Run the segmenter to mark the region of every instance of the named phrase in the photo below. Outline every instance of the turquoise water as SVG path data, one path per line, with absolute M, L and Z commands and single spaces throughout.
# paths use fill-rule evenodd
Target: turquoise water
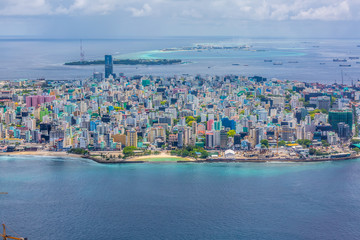
M 106 39 L 82 39 L 86 60 L 103 59 L 105 54 L 111 54 L 115 57 L 126 58 L 162 58 L 181 59 L 185 64 L 151 66 L 141 65 L 130 66 L 124 65 L 115 65 L 114 70 L 116 74 L 123 73 L 127 76 L 140 75 L 170 76 L 186 74 L 195 75 L 199 74 L 206 75 L 226 75 L 233 74 L 247 76 L 259 75 L 269 78 L 274 78 L 312 82 L 329 83 L 340 82 L 343 74 L 344 82 L 348 84 L 360 78 L 360 64 L 356 64 L 357 60 L 351 60 L 347 62 L 351 67 L 340 67 L 338 62 L 333 62 L 334 58 L 360 57 L 359 39 L 248 39 L 229 37 L 166 37 L 162 38 Z M 30 39 L 22 38 L 16 39 L 0 38 L 0 80 L 8 80 L 28 78 L 33 79 L 43 78 L 50 79 L 84 79 L 92 75 L 94 71 L 104 72 L 104 66 L 100 65 L 88 66 L 64 66 L 65 62 L 80 60 L 80 41 L 76 39 Z M 160 49 L 171 48 L 182 48 L 204 43 L 224 46 L 245 45 L 251 46 L 251 50 L 262 50 L 260 51 L 234 50 L 188 51 L 161 52 Z M 283 66 L 263 61 L 270 58 L 274 62 L 282 62 Z
M 180 59 L 185 60 L 208 59 L 234 59 L 250 60 L 253 58 L 260 58 L 261 60 L 258 64 L 262 63 L 264 59 L 278 59 L 280 58 L 285 59 L 288 57 L 299 57 L 307 55 L 305 52 L 295 52 L 294 49 L 289 49 L 288 51 L 280 50 L 275 50 L 260 51 L 240 50 L 204 50 L 200 52 L 196 51 L 168 51 L 154 50 L 142 52 L 137 52 L 129 54 L 117 55 L 113 57 L 123 59 L 130 59 Z
M 360 160 L 337 162 L 307 163 L 208 163 L 199 164 L 188 163 L 103 165 L 82 159 L 66 159 L 51 157 L 9 157 L 0 157 L 0 192 L 8 192 L 8 195 L 0 195 L 0 221 L 7 224 L 18 233 L 31 239 L 220 239 L 360 239 Z

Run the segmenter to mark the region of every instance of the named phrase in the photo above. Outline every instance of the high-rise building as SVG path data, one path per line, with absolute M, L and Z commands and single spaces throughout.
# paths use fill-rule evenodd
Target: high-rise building
M 181 128 L 178 133 L 178 145 L 177 143 L 178 148 L 182 148 L 183 146 L 183 131 Z
M 213 148 L 214 146 L 214 136 L 213 132 L 207 132 L 205 136 L 206 136 L 206 147 L 209 148 Z
M 209 131 L 213 130 L 214 121 L 215 120 L 212 119 L 208 120 L 207 125 L 207 130 Z
M 227 132 L 225 130 L 221 130 L 220 133 L 220 147 L 223 149 L 227 148 L 227 143 L 228 139 Z
M 287 141 L 293 141 L 294 139 L 293 140 L 294 133 L 294 129 L 289 127 L 288 125 L 283 125 L 281 128 L 281 136 L 282 140 Z
M 250 140 L 249 138 L 251 145 L 251 147 L 255 147 L 256 145 L 260 143 L 259 132 L 259 128 L 251 128 L 249 132 L 250 134 Z
M 352 130 L 353 120 L 353 114 L 351 110 L 349 109 L 347 110 L 333 110 L 329 111 L 329 116 L 328 120 L 332 127 L 334 131 L 338 132 L 338 125 L 341 121 L 342 122 L 349 125 L 350 129 L 351 130 Z
M 323 97 L 318 97 L 317 100 L 317 108 L 322 109 L 326 109 L 328 111 L 330 108 L 331 100 L 329 96 L 321 96 Z
M 214 124 L 214 129 L 218 131 L 220 131 L 222 127 L 222 122 L 220 121 L 215 121 Z
M 128 146 L 132 146 L 137 147 L 137 132 L 134 130 L 128 130 L 127 132 L 126 145 Z
M 342 122 L 341 122 L 339 123 L 338 124 L 338 135 L 340 138 L 347 139 L 351 137 L 351 134 L 349 125 Z
M 105 78 L 109 78 L 109 76 L 113 74 L 113 62 L 112 55 L 105 55 Z
M 234 136 L 234 146 L 236 149 L 240 149 L 241 145 L 241 135 L 237 134 L 235 135 Z
M 192 123 L 192 135 L 198 136 L 197 135 L 197 123 L 198 122 L 194 121 Z

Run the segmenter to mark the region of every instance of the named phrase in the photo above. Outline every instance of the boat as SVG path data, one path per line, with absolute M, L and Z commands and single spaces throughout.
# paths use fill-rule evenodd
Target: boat
M 298 61 L 288 61 L 288 63 L 298 63 Z
M 6 225 L 4 224 L 2 224 L 3 229 L 3 233 L 0 232 L 0 237 L 5 240 L 10 239 L 23 240 L 27 240 L 28 238 L 19 237 L 15 237 L 8 235 L 6 231 L 7 229 L 6 230 Z
M 340 158 L 349 157 L 352 155 L 349 153 L 340 153 L 336 154 L 331 154 L 330 157 L 333 158 Z
M 350 60 L 354 60 L 359 59 L 359 57 L 349 57 Z
M 351 67 L 351 65 L 349 64 L 341 64 L 338 66 L 343 67 Z
M 235 64 L 231 64 L 234 66 L 239 66 L 241 64 L 233 63 Z
M 281 62 L 274 62 L 273 65 L 283 65 L 283 63 Z
M 347 60 L 345 59 L 341 59 L 337 58 L 332 60 L 334 61 L 332 62 L 347 62 Z
M 269 59 L 265 59 L 264 62 L 271 62 L 273 61 Z

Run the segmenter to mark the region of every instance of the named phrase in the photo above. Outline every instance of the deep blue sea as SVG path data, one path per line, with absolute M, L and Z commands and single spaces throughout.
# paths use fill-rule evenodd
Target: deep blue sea
M 360 160 L 314 163 L 234 163 L 194 164 L 190 163 L 103 165 L 87 160 L 50 157 L 13 157 L 1 156 L 0 161 L 0 192 L 8 192 L 8 195 L 0 195 L 0 222 L 4 222 L 19 234 L 32 240 L 95 239 L 259 239 L 293 240 L 300 239 L 360 239 Z
M 117 58 L 159 58 L 182 59 L 186 64 L 163 66 L 126 66 L 116 65 L 113 70 L 117 73 L 123 73 L 128 76 L 149 74 L 159 76 L 169 76 L 185 74 L 220 75 L 234 74 L 246 76 L 260 75 L 265 77 L 312 82 L 332 83 L 339 82 L 343 79 L 345 83 L 356 82 L 360 77 L 360 59 L 349 60 L 349 57 L 360 57 L 360 39 L 245 39 L 237 37 L 164 37 L 162 38 L 134 38 L 112 39 L 83 39 L 82 44 L 85 55 L 85 60 L 103 59 L 105 54 L 111 54 Z M 64 66 L 64 62 L 80 60 L 80 39 L 48 39 L 8 38 L 0 37 L 0 80 L 29 79 L 36 79 L 40 78 L 60 80 L 65 79 L 82 79 L 91 76 L 94 71 L 104 72 L 104 66 Z M 240 50 L 183 51 L 179 52 L 164 52 L 158 51 L 165 48 L 179 48 L 193 46 L 197 44 L 209 44 L 223 46 L 246 45 L 250 47 L 250 51 Z M 338 62 L 333 62 L 334 58 L 347 58 L 350 67 L 340 67 Z M 283 65 L 274 65 L 263 60 L 271 60 L 283 63 Z

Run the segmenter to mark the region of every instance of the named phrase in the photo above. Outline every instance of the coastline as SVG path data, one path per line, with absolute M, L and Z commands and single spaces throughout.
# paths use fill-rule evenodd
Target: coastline
M 17 151 L 13 152 L 0 152 L 0 157 L 3 156 L 50 156 L 59 157 L 76 158 L 82 158 L 81 155 L 74 154 L 70 154 L 66 152 L 60 152 L 42 151 Z
M 196 160 L 191 158 L 185 158 L 177 156 L 174 156 L 164 152 L 161 153 L 155 156 L 155 154 L 143 156 L 137 156 L 129 158 L 124 159 L 112 160 L 105 160 L 94 157 L 90 155 L 91 156 L 82 156 L 82 158 L 85 158 L 90 159 L 98 163 L 106 164 L 121 163 L 166 163 L 187 162 L 196 162 Z
M 156 155 L 139 156 L 125 159 L 113 160 L 103 160 L 90 155 L 91 156 L 72 154 L 65 152 L 38 151 L 22 151 L 20 152 L 0 152 L 0 156 L 44 156 L 56 157 L 73 158 L 77 158 L 88 159 L 102 164 L 139 163 L 235 163 L 248 162 L 260 163 L 271 162 L 292 162 L 296 163 L 303 162 L 315 162 L 336 161 L 340 161 L 351 160 L 360 158 L 360 155 L 350 156 L 346 157 L 332 158 L 318 158 L 296 159 L 292 158 L 278 159 L 260 159 L 262 158 L 254 159 L 249 158 L 247 159 L 242 158 L 240 159 L 225 158 L 211 159 L 201 159 L 197 160 L 189 157 L 185 158 L 168 154 L 164 152 Z
M 173 155 L 172 155 L 165 153 L 161 153 L 157 155 L 151 154 L 153 155 L 141 156 L 140 156 L 132 158 L 126 159 L 126 161 L 138 161 L 150 159 L 167 159 L 169 158 L 181 160 L 191 162 L 197 161 L 195 159 L 187 157 L 185 158 Z

